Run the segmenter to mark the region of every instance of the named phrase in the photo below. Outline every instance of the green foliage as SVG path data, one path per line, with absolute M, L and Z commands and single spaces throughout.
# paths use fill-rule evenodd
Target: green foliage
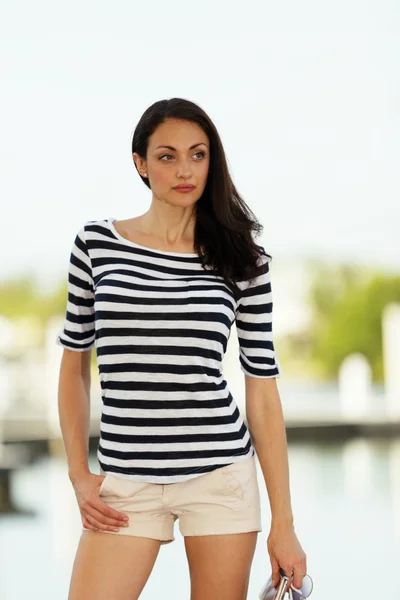
M 0 313 L 11 320 L 21 317 L 27 317 L 31 316 L 39 319 L 44 327 L 49 318 L 55 315 L 63 315 L 66 309 L 67 295 L 67 287 L 65 282 L 57 288 L 54 293 L 42 296 L 38 291 L 38 285 L 30 275 L 16 280 L 9 280 L 0 285 Z
M 371 365 L 374 380 L 383 380 L 382 341 L 382 316 L 385 306 L 392 302 L 400 302 L 400 276 L 377 273 L 372 273 L 346 266 L 335 270 L 322 269 L 318 271 L 310 292 L 310 299 L 313 315 L 313 321 L 310 342 L 310 357 L 318 366 L 326 377 L 336 377 L 341 363 L 349 353 L 360 352 L 365 355 Z
M 382 314 L 385 306 L 392 302 L 400 302 L 400 275 L 391 275 L 379 272 L 371 272 L 354 267 L 344 266 L 333 268 L 314 264 L 315 276 L 311 286 L 309 300 L 312 312 L 311 327 L 305 332 L 287 337 L 282 347 L 282 351 L 287 357 L 295 372 L 304 373 L 304 365 L 307 364 L 310 374 L 315 377 L 336 378 L 341 363 L 348 354 L 355 352 L 362 352 L 371 364 L 374 380 L 382 381 L 383 377 L 382 342 Z M 31 316 L 39 319 L 44 329 L 48 319 L 55 315 L 64 316 L 67 302 L 67 285 L 64 280 L 54 292 L 46 295 L 40 295 L 38 291 L 39 287 L 30 275 L 18 280 L 10 280 L 0 285 L 0 313 L 10 319 Z M 91 358 L 95 362 L 95 352 Z
M 46 324 L 51 317 L 59 315 L 64 318 L 67 304 L 67 281 L 62 281 L 52 293 L 40 294 L 39 289 L 39 284 L 35 282 L 32 276 L 28 275 L 25 277 L 5 282 L 0 286 L 0 314 L 11 320 L 16 320 L 22 317 L 31 317 L 40 323 L 43 329 L 40 343 L 44 343 L 44 333 Z M 91 360 L 94 373 L 96 369 L 96 353 L 92 351 Z

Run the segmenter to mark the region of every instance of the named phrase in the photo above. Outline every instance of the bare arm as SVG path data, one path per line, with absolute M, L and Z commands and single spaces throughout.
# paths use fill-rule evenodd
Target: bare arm
M 69 475 L 71 480 L 89 472 L 88 459 L 89 430 L 90 420 L 90 373 L 91 351 L 80 352 L 64 349 L 60 367 L 58 391 L 58 401 L 59 417 L 68 464 Z
M 257 378 L 246 376 L 246 413 L 249 429 L 265 480 L 271 508 L 272 520 L 272 526 L 282 524 L 293 526 L 293 516 L 290 495 L 289 472 L 286 433 L 281 402 L 275 378 Z
M 294 522 L 290 494 L 289 469 L 286 434 L 281 402 L 275 378 L 259 378 L 246 376 L 246 409 L 248 426 L 264 477 L 268 493 L 271 509 L 271 528 L 267 543 L 272 567 L 273 586 L 277 587 L 280 577 L 278 572 L 281 566 L 289 578 L 289 586 L 293 584 L 297 589 L 301 587 L 303 578 L 307 571 L 307 557 L 298 540 L 294 528 Z
M 88 451 L 90 428 L 90 373 L 91 351 L 77 352 L 64 348 L 60 369 L 58 393 L 58 401 L 60 424 L 67 457 L 69 476 L 74 488 L 82 518 L 83 525 L 88 529 L 117 531 L 121 525 L 126 525 L 128 518 L 126 514 L 108 506 L 98 494 L 100 483 L 104 478 L 91 473 L 88 464 Z

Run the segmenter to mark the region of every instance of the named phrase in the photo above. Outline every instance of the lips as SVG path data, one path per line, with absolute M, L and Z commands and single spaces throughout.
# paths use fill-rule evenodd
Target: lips
M 180 186 L 175 186 L 174 189 L 181 190 L 190 190 L 194 189 L 195 186 L 191 185 L 178 185 Z

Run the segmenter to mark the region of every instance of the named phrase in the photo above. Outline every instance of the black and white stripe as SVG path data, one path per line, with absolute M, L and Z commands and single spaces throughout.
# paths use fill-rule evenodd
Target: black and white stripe
M 263 268 L 252 287 L 247 281 L 237 282 L 241 292 L 238 302 L 218 272 L 202 267 L 199 255 L 154 250 L 125 239 L 116 231 L 111 218 L 86 222 L 77 233 L 71 252 L 68 277 L 68 300 L 64 325 L 57 339 L 58 344 L 75 352 L 96 348 L 103 404 L 97 457 L 103 470 L 137 481 L 165 484 L 182 481 L 254 455 L 254 450 L 249 433 L 220 369 L 232 326 L 235 319 L 240 351 L 240 367 L 245 374 L 254 377 L 280 377 L 280 367 L 273 344 L 272 327 L 272 299 L 268 256 L 259 258 Z

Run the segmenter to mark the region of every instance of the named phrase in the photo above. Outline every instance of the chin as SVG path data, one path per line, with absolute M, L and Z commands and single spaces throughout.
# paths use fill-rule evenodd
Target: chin
M 173 200 L 169 200 L 167 201 L 170 205 L 175 206 L 187 207 L 190 206 L 195 205 L 198 199 L 189 198 L 189 193 L 188 195 L 182 194 L 182 199 L 178 198 L 178 199 L 174 197 Z

